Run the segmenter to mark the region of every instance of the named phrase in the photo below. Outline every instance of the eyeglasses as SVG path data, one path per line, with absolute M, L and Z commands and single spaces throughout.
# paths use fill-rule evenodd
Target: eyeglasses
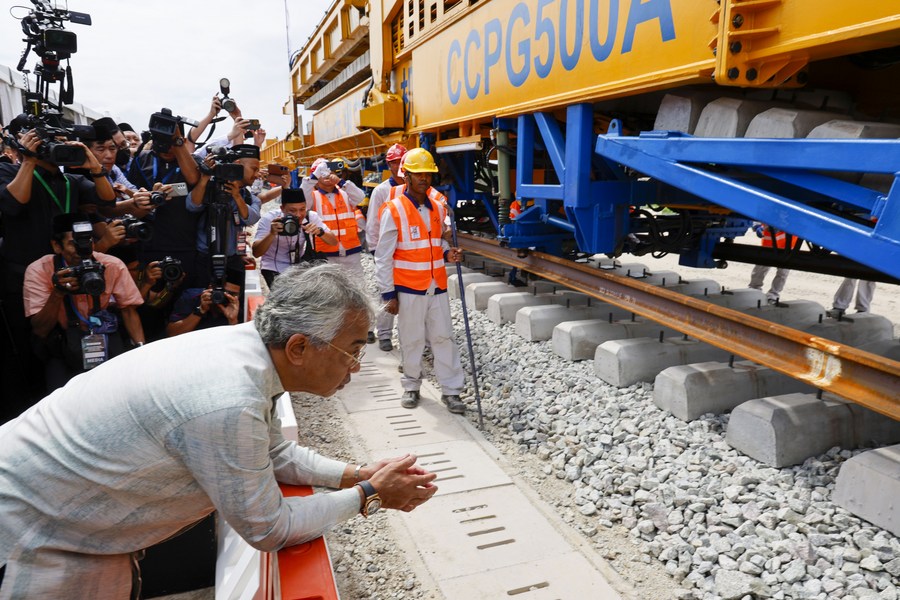
M 360 365 L 361 361 L 365 355 L 366 351 L 366 346 L 364 345 L 353 355 L 323 339 L 313 336 L 308 336 L 331 347 L 350 359 L 353 363 L 353 367 Z

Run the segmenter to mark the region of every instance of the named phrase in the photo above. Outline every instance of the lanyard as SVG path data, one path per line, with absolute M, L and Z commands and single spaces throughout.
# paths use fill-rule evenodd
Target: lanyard
M 34 171 L 34 175 L 50 196 L 52 199 L 63 213 L 68 213 L 70 209 L 71 189 L 70 182 L 68 178 L 64 176 L 66 188 L 66 200 L 65 207 L 63 207 L 58 198 L 51 188 L 40 174 L 36 171 Z
M 164 175 L 161 181 L 163 184 L 167 184 L 172 175 L 177 173 L 180 171 L 180 167 L 173 167 Z M 154 156 L 153 170 L 152 175 L 154 182 L 157 181 L 158 169 L 158 157 Z

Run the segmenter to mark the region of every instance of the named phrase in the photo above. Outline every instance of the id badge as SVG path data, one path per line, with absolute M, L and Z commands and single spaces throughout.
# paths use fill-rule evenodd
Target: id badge
M 83 359 L 83 369 L 89 370 L 105 362 L 108 358 L 108 353 L 107 336 L 104 334 L 91 334 L 84 336 L 81 340 L 81 344 Z
M 410 227 L 410 235 L 411 239 L 419 239 L 421 236 L 420 228 L 418 225 L 414 225 Z

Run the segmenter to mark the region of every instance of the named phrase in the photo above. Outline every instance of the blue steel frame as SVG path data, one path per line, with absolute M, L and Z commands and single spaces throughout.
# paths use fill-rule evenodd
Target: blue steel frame
M 900 276 L 900 140 L 788 139 L 720 139 L 696 138 L 677 132 L 646 132 L 637 137 L 621 137 L 616 126 L 609 134 L 597 136 L 595 152 L 608 161 L 628 166 L 658 181 L 690 193 L 715 204 L 794 235 L 894 277 Z M 887 194 L 825 175 L 821 171 L 887 174 L 894 178 Z

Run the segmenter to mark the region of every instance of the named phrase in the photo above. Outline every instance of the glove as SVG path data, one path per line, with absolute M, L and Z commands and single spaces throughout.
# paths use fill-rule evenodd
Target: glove
M 317 166 L 312 175 L 317 179 L 322 179 L 331 176 L 332 172 L 325 162 L 323 162 Z

